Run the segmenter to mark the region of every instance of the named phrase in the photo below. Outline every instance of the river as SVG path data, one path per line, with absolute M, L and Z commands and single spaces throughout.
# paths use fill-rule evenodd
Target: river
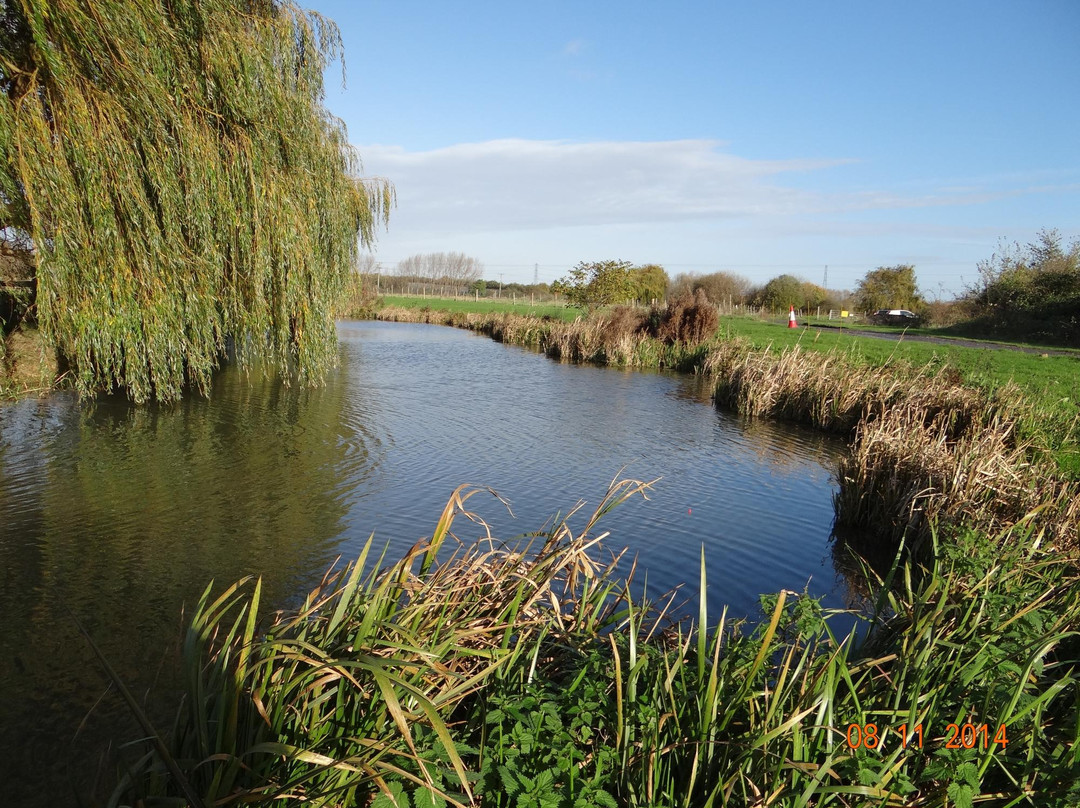
M 339 325 L 341 365 L 320 389 L 304 389 L 230 367 L 218 374 L 210 398 L 188 397 L 176 405 L 136 407 L 116 396 L 81 405 L 70 393 L 0 406 L 0 718 L 0 786 L 9 805 L 64 805 L 94 790 L 90 776 L 105 739 L 137 736 L 70 615 L 77 615 L 137 694 L 154 693 L 147 706 L 162 725 L 168 721 L 181 613 L 213 578 L 219 588 L 246 574 L 264 576 L 266 602 L 286 606 L 317 581 L 336 557 L 355 555 L 371 533 L 394 556 L 431 531 L 451 492 L 462 483 L 490 487 L 511 504 L 512 513 L 486 492 L 469 501 L 501 539 L 537 529 L 582 499 L 594 506 L 616 476 L 657 481 L 648 499 L 627 502 L 602 522 L 611 548 L 629 547 L 653 595 L 685 582 L 685 596 L 695 598 L 701 548 L 705 546 L 711 614 L 727 603 L 734 614 L 755 616 L 758 594 L 785 588 L 822 596 L 826 606 L 844 606 L 847 588 L 829 553 L 837 441 L 793 425 L 745 420 L 711 406 L 705 382 L 692 376 L 567 365 L 460 330 L 424 325 L 342 321 Z

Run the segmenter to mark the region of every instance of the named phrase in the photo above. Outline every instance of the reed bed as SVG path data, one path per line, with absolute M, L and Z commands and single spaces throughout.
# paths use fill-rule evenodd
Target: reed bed
M 382 309 L 380 319 L 441 324 L 471 329 L 500 341 L 531 347 L 559 360 L 636 367 L 661 367 L 706 374 L 715 380 L 715 402 L 751 417 L 774 417 L 803 423 L 848 438 L 852 450 L 839 461 L 836 523 L 863 554 L 891 557 L 891 549 L 906 541 L 909 548 L 928 546 L 931 524 L 994 533 L 1010 525 L 1030 521 L 1051 545 L 1074 553 L 1080 546 L 1080 484 L 1059 474 L 1053 462 L 1023 430 L 1041 418 L 1012 385 L 992 393 L 966 386 L 951 367 L 918 367 L 897 361 L 874 369 L 838 351 L 823 354 L 794 347 L 782 350 L 757 349 L 742 339 L 701 339 L 692 324 L 661 339 L 664 329 L 647 323 L 650 313 L 619 311 L 570 323 L 506 314 L 467 314 L 428 310 Z M 689 304 L 669 306 L 667 323 L 681 321 Z
M 397 322 L 415 322 L 463 328 L 487 335 L 496 341 L 528 347 L 561 361 L 630 367 L 667 368 L 698 373 L 706 356 L 703 343 L 658 338 L 649 331 L 661 323 L 651 321 L 643 311 L 637 318 L 626 318 L 625 309 L 617 309 L 611 315 L 589 318 L 581 317 L 571 322 L 503 313 L 454 312 L 421 308 L 382 307 L 376 314 L 378 320 Z
M 1077 548 L 1080 516 L 1080 489 L 1075 482 L 1060 478 L 1053 463 L 1017 432 L 1021 424 L 1036 417 L 1015 387 L 1007 386 L 991 393 L 964 386 L 950 368 L 920 368 L 900 363 L 881 369 L 852 363 L 839 353 L 817 354 L 796 347 L 779 352 L 750 350 L 737 343 L 725 343 L 710 353 L 703 370 L 716 378 L 715 401 L 751 416 L 773 416 L 802 422 L 849 438 L 851 451 L 841 458 L 838 471 L 837 522 L 839 527 L 871 529 L 875 539 L 927 541 L 931 524 L 961 526 L 992 533 L 1017 522 L 1031 520 L 1058 548 Z
M 465 506 L 475 488 L 455 491 L 432 537 L 381 570 L 370 541 L 356 561 L 328 575 L 296 611 L 259 621 L 259 583 L 241 582 L 198 604 L 184 644 L 188 697 L 169 735 L 132 744 L 111 805 L 636 806 L 1066 806 L 1080 800 L 1080 682 L 1077 678 L 1080 619 L 1076 572 L 1045 551 L 1029 527 L 990 538 L 972 532 L 957 537 L 918 575 L 909 562 L 894 565 L 865 632 L 834 636 L 832 617 L 810 598 L 785 591 L 763 600 L 763 620 L 755 628 L 706 612 L 704 558 L 696 619 L 675 620 L 667 598 L 654 603 L 631 596 L 633 571 L 619 575 L 620 553 L 602 558 L 598 520 L 613 506 L 647 491 L 647 483 L 616 482 L 580 530 L 570 529 L 570 517 L 517 543 L 500 544 Z M 950 724 L 988 727 L 989 738 L 949 749 Z M 465 518 L 477 541 L 457 542 L 453 523 Z

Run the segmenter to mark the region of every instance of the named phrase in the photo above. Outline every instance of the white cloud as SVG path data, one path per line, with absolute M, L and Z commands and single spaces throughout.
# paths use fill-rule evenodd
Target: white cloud
M 575 39 L 566 43 L 561 50 L 562 55 L 571 57 L 579 55 L 582 52 L 586 45 L 585 41 L 581 39 Z
M 581 143 L 509 139 L 458 145 L 422 152 L 408 152 L 401 148 L 370 145 L 359 148 L 368 172 L 390 178 L 396 185 L 400 205 L 394 228 L 423 231 L 429 230 L 478 232 L 614 224 L 630 224 L 797 213 L 823 209 L 827 202 L 821 194 L 782 186 L 774 178 L 786 173 L 821 170 L 851 161 L 845 160 L 749 160 L 720 151 L 721 143 L 710 140 Z
M 411 232 L 497 232 L 591 226 L 798 216 L 983 204 L 1008 197 L 1075 191 L 1076 185 L 1039 185 L 996 182 L 940 185 L 922 184 L 920 188 L 826 191 L 806 190 L 806 183 L 785 182 L 786 175 L 820 172 L 859 161 L 850 158 L 822 159 L 751 160 L 725 152 L 721 141 L 699 139 L 652 142 L 576 142 L 505 139 L 412 152 L 393 146 L 368 145 L 359 148 L 368 172 L 393 180 L 400 200 L 394 228 Z
M 703 139 L 654 142 L 581 142 L 505 139 L 413 152 L 394 146 L 359 146 L 368 174 L 387 177 L 396 184 L 399 203 L 388 232 L 379 236 L 379 256 L 389 263 L 418 252 L 463 251 L 521 281 L 532 277 L 532 262 L 539 262 L 543 279 L 555 278 L 579 260 L 614 257 L 662 263 L 672 269 L 740 268 L 759 281 L 785 270 L 816 275 L 824 264 L 831 264 L 830 283 L 850 286 L 866 267 L 916 261 L 921 276 L 946 278 L 955 287 L 960 267 L 970 267 L 991 253 L 998 235 L 1017 231 L 1000 226 L 1002 203 L 1020 196 L 1075 192 L 1073 177 L 1056 177 L 1062 185 L 1044 185 L 1045 177 L 958 177 L 904 181 L 885 187 L 859 187 L 859 161 L 848 158 L 757 160 L 731 155 L 720 141 Z M 973 207 L 992 205 L 973 222 Z M 832 170 L 847 165 L 843 177 Z

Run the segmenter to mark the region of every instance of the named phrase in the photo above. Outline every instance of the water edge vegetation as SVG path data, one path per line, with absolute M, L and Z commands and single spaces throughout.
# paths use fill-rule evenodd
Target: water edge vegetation
M 715 380 L 715 401 L 750 416 L 774 416 L 805 423 L 849 438 L 853 450 L 841 467 L 836 519 L 841 527 L 870 527 L 876 537 L 927 539 L 933 521 L 993 533 L 1031 514 L 1061 548 L 1076 549 L 1080 501 L 1075 469 L 1080 466 L 1076 443 L 1077 419 L 1067 420 L 1069 409 L 1050 410 L 1044 400 L 1031 401 L 1011 382 L 981 387 L 967 385 L 958 369 L 936 360 L 920 365 L 897 357 L 895 346 L 879 366 L 852 351 L 818 351 L 799 341 L 778 349 L 729 333 L 698 329 L 696 334 L 670 331 L 655 337 L 658 315 L 625 309 L 571 322 L 504 314 L 386 308 L 377 315 L 383 319 L 453 325 L 484 333 L 499 341 L 531 347 L 559 360 L 596 362 L 632 367 L 663 367 L 706 374 Z M 668 305 L 666 317 L 684 318 L 689 309 L 676 301 Z
M 157 742 L 131 743 L 113 805 L 439 805 L 574 806 L 601 805 L 831 806 L 1074 805 L 1080 745 L 1076 571 L 1047 548 L 1029 523 L 991 538 L 968 530 L 950 537 L 922 570 L 898 559 L 879 586 L 869 634 L 836 636 L 815 600 L 784 591 L 763 600 L 765 620 L 751 628 L 707 612 L 701 596 L 695 621 L 674 620 L 670 602 L 651 603 L 632 597 L 617 554 L 602 562 L 596 523 L 611 506 L 648 491 L 648 484 L 623 479 L 577 531 L 564 519 L 554 527 L 508 545 L 488 535 L 474 542 L 456 540 L 454 520 L 468 519 L 470 532 L 484 522 L 465 505 L 478 490 L 458 489 L 430 539 L 381 570 L 370 540 L 357 561 L 329 574 L 296 611 L 259 623 L 259 582 L 241 581 L 214 597 L 208 589 L 192 618 L 184 644 L 187 698 L 171 732 Z

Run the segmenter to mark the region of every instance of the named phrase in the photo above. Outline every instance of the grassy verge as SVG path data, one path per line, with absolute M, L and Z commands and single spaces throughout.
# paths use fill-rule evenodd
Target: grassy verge
M 523 544 L 504 545 L 490 536 L 450 548 L 455 520 L 470 519 L 468 531 L 484 533 L 481 519 L 464 508 L 473 491 L 457 491 L 431 538 L 382 570 L 367 547 L 355 563 L 328 576 L 297 611 L 258 623 L 259 586 L 241 583 L 199 603 L 184 645 L 188 697 L 172 731 L 161 738 L 129 745 L 113 804 L 388 806 L 867 806 L 1067 806 L 1080 800 L 1080 689 L 1077 675 L 1080 616 L 1076 572 L 1043 549 L 1029 529 L 1017 528 L 993 539 L 973 533 L 957 534 L 926 570 L 896 565 L 863 635 L 834 636 L 831 619 L 813 600 L 787 591 L 763 599 L 763 620 L 750 628 L 706 612 L 702 596 L 695 621 L 673 621 L 661 605 L 634 600 L 616 562 L 597 562 L 597 521 L 606 510 L 648 486 L 625 480 L 614 486 L 580 531 L 565 522 Z
M 426 309 L 449 312 L 486 314 L 507 312 L 524 316 L 545 317 L 568 321 L 572 321 L 581 315 L 578 310 L 557 304 L 531 304 L 525 299 L 515 302 L 505 299 L 458 299 L 387 295 L 381 298 L 384 306 L 420 310 Z
M 1013 381 L 1030 397 L 1049 402 L 1068 396 L 1075 407 L 1080 400 L 1080 353 L 1074 356 L 1050 356 L 1006 350 L 994 350 L 997 344 L 988 342 L 982 347 L 967 347 L 905 340 L 902 333 L 885 329 L 894 339 L 882 339 L 853 335 L 848 330 L 807 328 L 789 329 L 780 324 L 744 317 L 721 317 L 721 329 L 724 334 L 744 338 L 759 349 L 771 345 L 780 348 L 798 345 L 815 352 L 843 351 L 854 361 L 878 368 L 898 359 L 914 365 L 948 365 L 956 369 L 967 383 L 986 388 L 999 387 Z
M 898 339 L 905 335 L 967 340 L 978 342 L 990 347 L 996 346 L 1015 346 L 1040 351 L 1069 351 L 1080 354 L 1080 349 L 1070 345 L 1053 342 L 1037 342 L 990 330 L 980 330 L 965 328 L 963 324 L 948 326 L 918 326 L 914 327 L 878 324 L 859 320 L 848 322 L 820 317 L 811 317 L 799 320 L 799 325 L 836 330 L 858 330 L 893 335 Z
M 58 368 L 54 353 L 46 349 L 37 327 L 23 325 L 0 339 L 0 399 L 15 399 L 35 394 L 44 394 L 55 388 L 57 382 Z

